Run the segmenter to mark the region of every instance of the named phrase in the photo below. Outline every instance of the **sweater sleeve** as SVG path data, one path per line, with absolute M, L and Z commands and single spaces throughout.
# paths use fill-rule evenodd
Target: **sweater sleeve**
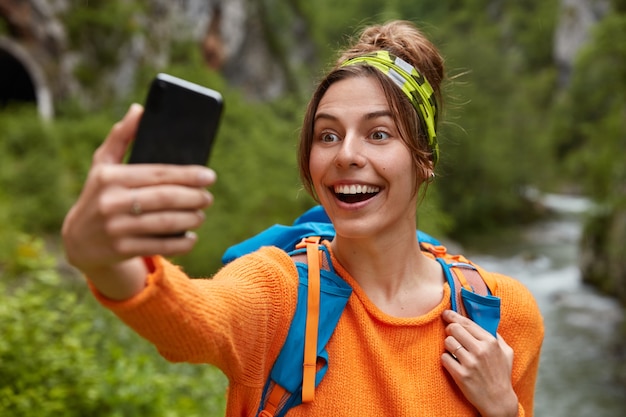
M 498 286 L 497 295 L 502 298 L 501 323 L 498 332 L 514 351 L 514 358 L 512 374 L 512 384 L 518 398 L 518 417 L 532 417 L 534 406 L 534 396 L 540 357 L 540 353 L 544 335 L 544 328 L 542 316 L 533 296 L 527 288 L 518 281 L 502 275 L 496 275 L 498 279 Z
M 144 290 L 128 300 L 114 301 L 106 298 L 93 289 L 96 298 L 138 333 L 152 343 L 167 360 L 178 362 L 209 363 L 218 366 L 231 380 L 248 385 L 262 384 L 286 336 L 291 318 L 295 310 L 298 280 L 295 265 L 286 253 L 276 248 L 265 248 L 234 261 L 221 269 L 212 279 L 191 279 L 178 267 L 161 257 L 153 258 L 155 269 L 148 277 Z

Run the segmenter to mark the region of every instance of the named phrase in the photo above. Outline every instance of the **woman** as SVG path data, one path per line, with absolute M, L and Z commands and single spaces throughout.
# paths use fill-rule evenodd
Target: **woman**
M 336 238 L 327 243 L 338 273 L 354 290 L 327 348 L 332 365 L 316 392 L 315 401 L 291 409 L 289 416 L 361 415 L 416 416 L 530 416 L 533 412 L 533 397 L 543 332 L 541 316 L 530 293 L 515 280 L 498 274 L 497 296 L 502 299 L 501 320 L 497 339 L 468 319 L 450 311 L 450 289 L 437 262 L 422 253 L 415 234 L 418 191 L 432 179 L 438 155 L 436 127 L 444 62 L 434 46 L 410 23 L 397 21 L 367 28 L 317 88 L 307 110 L 301 135 L 299 158 L 304 185 L 324 207 L 336 230 Z M 200 166 L 124 165 L 120 163 L 136 129 L 142 108 L 134 104 L 95 153 L 93 165 L 81 196 L 68 214 L 63 231 L 68 259 L 85 274 L 98 300 L 156 346 L 168 360 L 215 364 L 229 377 L 227 416 L 256 416 L 266 378 L 284 341 L 296 303 L 298 275 L 292 259 L 281 249 L 268 247 L 229 263 L 210 280 L 189 280 L 181 270 L 163 257 L 191 251 L 197 237 L 192 232 L 178 239 L 153 236 L 197 228 L 204 221 L 203 209 L 211 204 L 213 196 L 204 189 L 216 181 L 214 171 Z

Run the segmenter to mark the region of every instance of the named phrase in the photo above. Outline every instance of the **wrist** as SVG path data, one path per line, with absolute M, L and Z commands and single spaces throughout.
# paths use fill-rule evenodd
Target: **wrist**
M 137 257 L 119 263 L 114 265 L 83 271 L 93 287 L 105 297 L 113 300 L 120 301 L 125 300 L 139 293 L 145 287 L 147 275 L 149 274 L 148 263 L 143 258 Z
M 521 417 L 520 410 L 520 405 L 517 397 L 513 391 L 510 395 L 507 396 L 497 403 L 495 403 L 487 412 L 479 414 L 483 417 Z

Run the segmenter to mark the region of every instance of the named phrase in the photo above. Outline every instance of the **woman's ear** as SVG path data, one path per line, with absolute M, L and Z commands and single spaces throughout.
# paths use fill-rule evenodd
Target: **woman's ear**
M 420 183 L 425 182 L 429 183 L 433 181 L 435 177 L 434 167 L 433 166 L 432 161 L 428 161 L 428 162 L 422 164 L 418 169 L 418 173 L 420 177 L 419 180 Z

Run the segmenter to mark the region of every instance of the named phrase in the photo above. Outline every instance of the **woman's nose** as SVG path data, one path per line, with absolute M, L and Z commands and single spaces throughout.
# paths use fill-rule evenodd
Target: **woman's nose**
M 343 167 L 345 168 L 355 166 L 363 166 L 366 160 L 363 147 L 364 144 L 362 140 L 353 134 L 346 134 L 339 147 L 335 159 L 335 164 L 339 167 Z

